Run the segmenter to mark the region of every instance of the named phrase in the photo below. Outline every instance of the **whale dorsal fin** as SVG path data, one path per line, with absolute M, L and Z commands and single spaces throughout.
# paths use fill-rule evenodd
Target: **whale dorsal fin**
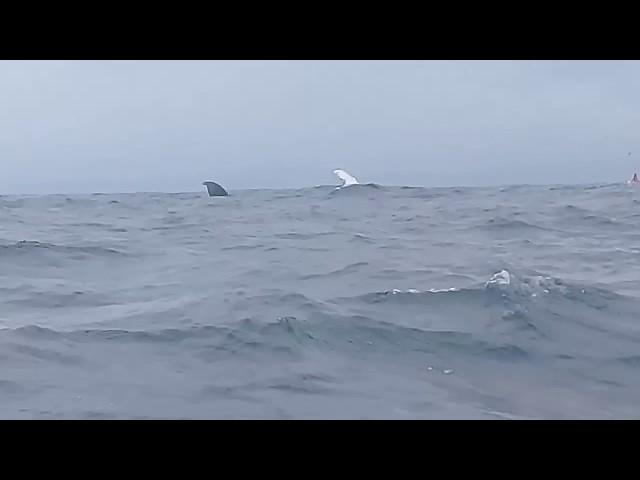
M 221 186 L 218 184 L 214 182 L 206 181 L 208 182 L 203 182 L 203 185 L 206 186 L 209 196 L 227 196 L 228 194 L 226 190 Z

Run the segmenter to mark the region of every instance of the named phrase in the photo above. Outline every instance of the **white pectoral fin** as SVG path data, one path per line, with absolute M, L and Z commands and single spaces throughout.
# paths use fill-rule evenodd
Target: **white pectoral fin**
M 345 171 L 340 169 L 337 169 L 332 172 L 336 175 L 336 176 L 344 182 L 342 186 L 343 187 L 351 185 L 354 185 L 359 183 L 357 179 Z

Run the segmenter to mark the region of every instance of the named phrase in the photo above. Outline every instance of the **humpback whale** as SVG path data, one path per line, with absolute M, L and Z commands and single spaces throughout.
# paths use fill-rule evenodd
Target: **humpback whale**
M 337 169 L 332 172 L 340 179 L 343 180 L 344 184 L 337 188 L 340 188 L 359 184 L 358 180 L 354 177 L 345 171 L 341 169 Z
M 210 197 L 217 196 L 228 196 L 228 194 L 226 190 L 221 186 L 215 182 L 207 181 L 208 182 L 203 182 L 203 185 L 206 186 L 208 193 Z

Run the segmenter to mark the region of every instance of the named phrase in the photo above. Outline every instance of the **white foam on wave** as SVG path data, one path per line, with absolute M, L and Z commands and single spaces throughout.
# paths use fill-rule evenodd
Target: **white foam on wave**
M 485 285 L 486 288 L 499 287 L 507 287 L 516 294 L 523 295 L 527 295 L 534 298 L 552 294 L 559 294 L 563 295 L 569 293 L 569 287 L 565 285 L 562 281 L 549 276 L 543 276 L 539 275 L 527 277 L 517 277 L 502 269 L 500 272 L 495 273 Z
M 494 274 L 491 278 L 484 286 L 495 285 L 510 285 L 511 281 L 511 276 L 509 272 L 505 270 L 501 270 L 501 271 Z
M 526 295 L 535 298 L 555 293 L 564 294 L 568 292 L 568 287 L 558 280 L 548 276 L 536 276 L 520 278 L 516 277 L 506 270 L 502 270 L 493 274 L 489 280 L 485 283 L 485 288 L 497 288 L 503 291 L 502 295 L 506 297 L 508 290 L 518 295 Z M 420 294 L 431 293 L 435 294 L 442 293 L 459 292 L 462 288 L 452 287 L 438 289 L 432 288 L 427 290 L 409 289 L 404 290 L 398 289 L 389 290 L 384 292 L 386 294 L 398 295 L 399 294 Z M 583 288 L 580 293 L 586 293 Z
M 409 294 L 432 293 L 439 293 L 452 292 L 456 292 L 461 289 L 453 287 L 452 288 L 442 289 L 432 289 L 421 291 L 422 290 L 412 289 L 403 290 L 395 289 L 391 290 L 390 294 L 403 294 L 407 293 Z
M 430 293 L 437 293 L 452 292 L 456 292 L 460 290 L 461 289 L 454 287 L 450 287 L 452 288 L 444 289 L 431 289 L 427 291 Z

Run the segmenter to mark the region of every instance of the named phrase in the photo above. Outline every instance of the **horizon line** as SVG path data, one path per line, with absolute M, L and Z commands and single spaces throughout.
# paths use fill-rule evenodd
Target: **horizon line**
M 448 189 L 463 188 L 471 189 L 494 188 L 517 187 L 543 187 L 566 186 L 589 186 L 600 185 L 604 186 L 611 185 L 625 184 L 626 181 L 612 182 L 568 183 L 525 183 L 503 184 L 479 185 L 458 185 L 436 186 L 404 185 L 384 185 L 373 182 L 368 183 L 373 184 L 383 187 L 396 188 Z M 68 196 L 83 195 L 114 195 L 137 194 L 192 194 L 201 193 L 201 190 L 183 191 L 140 190 L 138 191 L 105 191 L 83 192 L 55 192 L 33 193 L 0 193 L 0 197 L 7 196 L 45 196 L 64 195 Z M 335 184 L 324 184 L 320 185 L 301 187 L 270 187 L 232 188 L 226 188 L 230 192 L 257 191 L 268 191 L 299 190 L 340 186 Z

